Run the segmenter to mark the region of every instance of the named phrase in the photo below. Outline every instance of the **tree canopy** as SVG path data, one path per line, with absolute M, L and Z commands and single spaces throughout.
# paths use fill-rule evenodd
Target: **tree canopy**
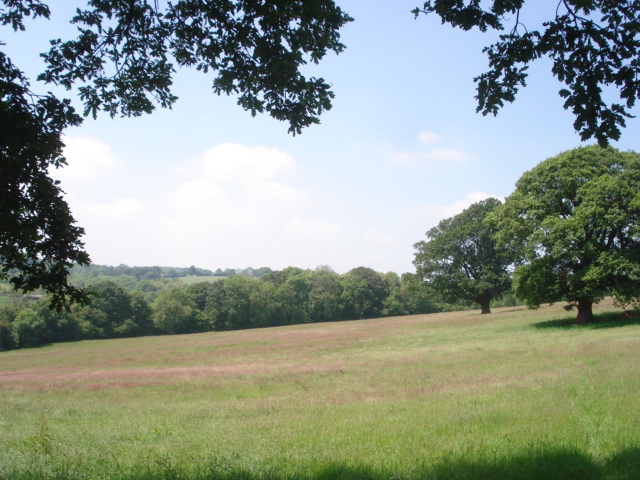
M 319 62 L 329 51 L 340 53 L 345 46 L 339 41 L 339 28 L 351 20 L 332 0 L 222 1 L 179 0 L 172 3 L 144 0 L 89 0 L 85 9 L 78 9 L 71 21 L 78 29 L 78 38 L 70 40 L 52 39 L 50 51 L 43 54 L 47 67 L 37 79 L 70 90 L 75 87 L 84 105 L 84 115 L 96 116 L 100 110 L 112 116 L 136 116 L 153 111 L 157 106 L 169 108 L 178 98 L 170 92 L 175 67 L 191 67 L 213 75 L 214 93 L 238 95 L 238 105 L 254 114 L 267 112 L 276 119 L 288 122 L 291 134 L 300 133 L 302 128 L 319 122 L 319 115 L 331 107 L 332 91 L 323 78 L 305 77 L 302 72 L 303 65 Z M 81 241 L 84 231 L 76 225 L 58 184 L 49 177 L 49 169 L 64 166 L 62 133 L 66 127 L 80 124 L 83 118 L 76 113 L 69 100 L 33 92 L 22 71 L 4 53 L 0 54 L 0 279 L 9 279 L 16 289 L 29 291 L 41 288 L 52 294 L 52 305 L 60 308 L 67 302 L 87 299 L 84 292 L 68 284 L 69 267 L 74 264 L 86 265 L 90 261 Z M 15 30 L 25 30 L 25 18 L 49 19 L 49 6 L 39 0 L 0 0 L 0 25 Z
M 67 298 L 73 301 L 83 298 L 82 292 L 67 283 L 69 269 L 74 263 L 87 264 L 89 259 L 81 241 L 83 230 L 76 225 L 58 183 L 50 178 L 48 169 L 64 165 L 62 133 L 67 126 L 80 124 L 81 119 L 75 113 L 68 100 L 59 100 L 51 94 L 39 96 L 31 92 L 27 81 L 20 70 L 13 65 L 8 57 L 0 51 L 0 279 L 8 278 L 16 289 L 29 291 L 41 288 L 53 294 L 52 303 L 58 309 Z
M 462 299 L 474 302 L 480 305 L 482 314 L 490 313 L 490 304 L 492 300 L 511 288 L 511 273 L 515 260 L 515 256 L 512 247 L 498 246 L 495 240 L 496 228 L 483 223 L 488 214 L 500 206 L 501 202 L 494 198 L 489 198 L 472 205 L 461 213 L 444 220 L 427 232 L 428 241 L 420 241 L 413 246 L 416 250 L 414 262 L 418 276 L 428 283 L 432 289 L 451 301 Z
M 581 323 L 593 320 L 592 304 L 610 295 L 623 304 L 637 303 L 640 295 L 640 155 L 634 152 L 621 152 L 611 147 L 588 146 L 565 152 L 544 161 L 523 175 L 517 183 L 515 191 L 506 199 L 504 207 L 496 211 L 489 220 L 498 228 L 499 241 L 516 249 L 525 261 L 514 273 L 514 286 L 517 296 L 533 308 L 543 303 L 569 302 L 568 308 L 578 306 L 577 321 Z
M 545 3 L 550 12 L 540 31 L 527 24 L 525 0 L 493 0 L 487 3 L 476 0 L 430 0 L 414 10 L 414 14 L 437 14 L 443 22 L 465 30 L 476 28 L 483 32 L 492 29 L 502 32 L 497 42 L 484 48 L 489 60 L 489 70 L 474 79 L 477 84 L 477 111 L 486 115 L 490 113 L 495 115 L 506 102 L 513 102 L 520 87 L 526 86 L 528 65 L 544 56 L 552 60 L 552 74 L 564 85 L 558 93 L 565 99 L 564 108 L 572 111 L 575 118 L 574 127 L 584 141 L 593 137 L 603 146 L 620 137 L 620 128 L 625 126 L 625 119 L 632 116 L 630 112 L 640 94 L 640 1 L 598 0 L 561 0 Z M 611 90 L 616 91 L 620 101 L 609 101 Z M 529 6 L 540 2 L 528 1 Z

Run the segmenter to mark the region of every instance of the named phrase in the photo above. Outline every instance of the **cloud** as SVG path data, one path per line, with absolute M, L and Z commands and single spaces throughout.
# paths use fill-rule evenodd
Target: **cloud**
M 261 146 L 253 147 L 236 144 L 222 144 L 207 151 L 187 168 L 181 170 L 183 178 L 169 198 L 169 221 L 174 221 L 183 227 L 212 234 L 219 233 L 226 228 L 255 227 L 277 223 L 282 225 L 287 218 L 295 214 L 308 200 L 310 195 L 307 191 L 296 188 L 284 182 L 280 177 L 295 170 L 295 161 L 290 155 L 280 150 Z
M 278 149 L 261 146 L 254 147 L 237 144 L 225 143 L 212 148 L 205 152 L 203 156 L 196 160 L 194 166 L 200 176 L 216 181 L 252 178 L 271 178 L 284 173 L 292 171 L 295 167 L 295 160 L 287 153 Z
M 139 200 L 134 198 L 118 198 L 108 203 L 101 203 L 93 205 L 87 205 L 84 210 L 83 215 L 89 216 L 95 219 L 129 219 L 140 218 L 144 216 L 149 212 L 149 208 Z
M 266 265 L 277 269 L 292 265 L 308 268 L 327 263 L 339 271 L 345 271 L 357 265 L 366 265 L 393 270 L 400 240 L 381 229 L 374 228 L 368 219 L 359 217 L 359 221 L 348 221 L 350 209 L 333 204 L 296 184 L 299 175 L 294 158 L 281 149 L 226 143 L 207 150 L 188 161 L 176 157 L 173 167 L 154 166 L 152 173 L 131 165 L 120 166 L 120 162 L 105 144 L 84 138 L 82 142 L 69 141 L 72 162 L 83 157 L 76 152 L 82 152 L 91 166 L 77 177 L 95 180 L 73 183 L 66 197 L 78 222 L 86 231 L 85 241 L 88 253 L 97 264 L 111 264 L 184 266 L 193 264 L 207 268 L 245 267 Z M 108 181 L 95 181 L 108 177 Z
M 428 218 L 436 223 L 444 219 L 449 218 L 460 213 L 471 205 L 487 198 L 496 198 L 504 202 L 504 197 L 500 195 L 490 194 L 481 191 L 477 191 L 468 194 L 464 199 L 458 200 L 450 204 L 440 205 L 425 204 L 416 212 L 416 216 L 423 218 Z
M 364 237 L 368 244 L 378 247 L 386 247 L 391 246 L 395 244 L 395 239 L 391 236 L 382 232 L 377 229 L 371 229 L 365 232 Z
M 339 232 L 339 226 L 328 222 L 316 222 L 311 217 L 312 197 L 308 191 L 296 187 L 289 177 L 295 174 L 296 161 L 287 152 L 272 148 L 234 144 L 221 144 L 177 168 L 156 168 L 150 181 L 149 173 L 123 168 L 107 144 L 90 138 L 67 138 L 65 152 L 70 165 L 56 172 L 67 192 L 66 198 L 79 225 L 85 228 L 85 243 L 90 254 L 97 263 L 165 264 L 178 266 L 197 263 L 202 265 L 239 266 L 258 257 L 267 261 L 274 248 L 267 239 L 278 241 L 278 248 L 292 253 L 308 241 L 300 242 L 300 236 L 329 237 Z
M 427 151 L 405 152 L 391 153 L 390 158 L 391 162 L 400 165 L 407 166 L 411 166 L 419 164 L 432 164 L 437 163 L 460 164 L 467 162 L 472 156 L 461 151 L 449 148 L 434 148 Z
M 440 139 L 440 137 L 437 133 L 428 131 L 421 131 L 418 135 L 418 141 L 423 144 L 428 144 Z
M 296 235 L 314 237 L 331 237 L 340 234 L 340 226 L 331 222 L 320 222 L 311 220 L 307 220 L 299 218 L 295 218 L 286 223 L 286 231 Z
M 67 161 L 67 165 L 59 169 L 54 169 L 51 173 L 52 177 L 62 181 L 64 185 L 68 184 L 100 180 L 113 176 L 120 168 L 120 163 L 112 153 L 109 146 L 97 140 L 87 137 L 74 138 L 72 137 L 64 137 L 65 146 L 63 151 Z
M 413 166 L 422 164 L 426 164 L 430 165 L 438 163 L 451 164 L 461 164 L 467 162 L 475 156 L 460 150 L 448 147 L 439 147 L 435 146 L 428 149 L 423 149 L 410 152 L 394 152 L 389 155 L 389 159 L 392 163 L 403 166 Z M 420 131 L 417 137 L 417 142 L 424 146 L 443 140 L 436 132 Z

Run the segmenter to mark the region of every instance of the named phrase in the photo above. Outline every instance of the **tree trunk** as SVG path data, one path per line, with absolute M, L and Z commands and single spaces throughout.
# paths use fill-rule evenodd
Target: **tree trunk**
M 489 314 L 491 313 L 490 306 L 490 299 L 486 300 L 484 299 L 479 302 L 481 306 L 481 314 Z
M 578 324 L 585 324 L 593 322 L 594 318 L 592 310 L 593 301 L 590 299 L 580 299 L 578 302 L 578 312 L 575 323 Z

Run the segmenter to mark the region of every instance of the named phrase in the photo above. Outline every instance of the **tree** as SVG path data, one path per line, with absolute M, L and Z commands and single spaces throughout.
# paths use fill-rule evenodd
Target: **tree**
M 121 286 L 112 281 L 102 281 L 87 287 L 92 296 L 91 304 L 74 307 L 72 313 L 84 330 L 84 335 L 93 338 L 103 338 L 126 337 L 140 335 L 150 332 L 150 311 L 146 301 L 142 296 L 136 293 L 131 294 Z
M 77 227 L 57 182 L 49 177 L 48 168 L 63 166 L 61 133 L 66 127 L 79 124 L 80 120 L 67 100 L 61 101 L 50 95 L 38 96 L 29 91 L 29 85 L 21 72 L 0 51 L 0 280 L 8 279 L 16 290 L 29 291 L 41 288 L 52 294 L 52 306 L 60 309 L 66 300 L 76 301 L 84 299 L 83 292 L 68 283 L 69 270 L 74 263 L 85 265 L 90 262 L 80 239 L 84 231 Z M 0 10 L 0 21 L 4 17 Z
M 640 95 L 640 1 L 598 0 L 560 0 L 548 3 L 550 18 L 543 25 L 544 29 L 540 31 L 525 26 L 524 9 L 525 0 L 494 0 L 490 2 L 475 0 L 430 0 L 412 12 L 417 16 L 422 13 L 438 15 L 443 22 L 467 31 L 477 27 L 482 32 L 493 29 L 504 33 L 497 42 L 483 49 L 488 57 L 490 70 L 474 79 L 477 84 L 478 113 L 496 115 L 505 102 L 513 102 L 520 87 L 526 86 L 528 64 L 547 56 L 553 61 L 552 74 L 565 85 L 558 93 L 565 99 L 564 108 L 570 109 L 575 117 L 574 127 L 584 140 L 594 138 L 604 147 L 610 139 L 618 140 L 620 136 L 620 127 L 625 127 L 625 118 L 633 117 L 629 112 Z M 621 103 L 610 102 L 605 98 L 612 89 L 617 90 Z
M 342 287 L 340 281 L 340 275 L 327 267 L 320 267 L 312 272 L 311 279 L 311 288 L 309 292 L 308 308 L 309 312 L 309 318 L 311 322 L 319 322 L 336 321 L 342 319 L 342 310 L 340 302 L 340 298 L 342 293 Z
M 77 340 L 82 338 L 82 329 L 80 324 L 76 318 L 69 312 L 64 310 L 60 311 L 50 309 L 50 300 L 45 296 L 39 300 L 30 308 L 35 312 L 38 317 L 44 321 L 46 328 L 44 340 L 47 342 L 61 342 L 73 340 Z
M 242 275 L 233 275 L 212 284 L 216 287 L 211 296 L 211 300 L 218 315 L 215 321 L 215 330 L 231 330 L 264 327 L 279 324 L 278 320 L 274 318 L 273 308 L 275 287 L 270 283 Z
M 275 289 L 275 299 L 278 304 L 278 309 L 279 323 L 284 324 L 299 324 L 309 322 L 309 299 L 312 286 L 312 273 L 306 269 L 299 272 L 288 275 L 285 281 Z M 293 270 L 289 268 L 285 270 Z
M 16 347 L 13 335 L 12 334 L 12 324 L 0 318 L 0 351 L 8 350 L 12 349 Z
M 499 241 L 518 249 L 525 263 L 517 269 L 514 276 L 514 287 L 517 295 L 531 307 L 536 307 L 543 303 L 568 302 L 567 309 L 578 307 L 576 323 L 592 322 L 593 318 L 592 305 L 609 294 L 622 304 L 637 302 L 640 295 L 640 174 L 640 155 L 634 152 L 622 152 L 610 147 L 589 146 L 575 149 L 546 160 L 527 172 L 518 180 L 515 191 L 508 197 L 503 208 L 497 210 L 490 220 L 499 230 Z
M 202 331 L 200 313 L 196 307 L 195 303 L 184 288 L 179 287 L 163 291 L 155 300 L 152 305 L 153 314 L 152 315 L 154 325 L 161 331 L 166 334 L 176 334 L 191 333 Z
M 192 67 L 205 73 L 214 72 L 213 91 L 218 94 L 238 95 L 238 104 L 253 114 L 267 112 L 276 119 L 288 122 L 291 134 L 300 133 L 302 128 L 319 122 L 319 115 L 331 107 L 332 91 L 323 78 L 305 77 L 300 70 L 307 62 L 318 63 L 330 50 L 339 53 L 344 49 L 338 30 L 351 19 L 332 0 L 224 1 L 179 0 L 172 3 L 147 0 L 88 0 L 86 10 L 78 9 L 71 22 L 78 26 L 79 36 L 74 40 L 52 39 L 50 51 L 42 55 L 48 65 L 38 80 L 77 90 L 84 107 L 84 116 L 104 111 L 113 116 L 136 116 L 153 111 L 156 106 L 169 107 L 178 99 L 170 92 L 175 66 Z M 52 305 L 59 309 L 67 302 L 87 300 L 86 293 L 67 283 L 70 265 L 90 263 L 81 241 L 83 230 L 76 225 L 57 183 L 49 177 L 49 169 L 64 166 L 62 132 L 69 126 L 80 125 L 81 119 L 68 100 L 34 93 L 22 72 L 0 51 L 0 279 L 8 279 L 16 289 L 27 291 L 41 288 L 52 294 Z M 25 30 L 24 18 L 48 18 L 51 12 L 47 5 L 37 0 L 0 0 L 0 24 L 15 30 Z
M 31 309 L 23 309 L 12 323 L 12 333 L 15 344 L 18 348 L 25 347 L 31 347 L 43 343 L 46 336 L 46 326 L 44 320 L 38 316 L 36 312 Z
M 152 319 L 152 311 L 150 305 L 140 291 L 129 291 L 130 304 L 131 312 L 131 316 L 120 329 L 118 333 L 124 336 L 140 336 L 153 335 L 155 328 Z
M 404 273 L 401 277 L 400 294 L 408 315 L 432 313 L 439 311 L 433 298 L 433 294 L 426 283 L 416 274 L 410 273 Z
M 213 330 L 217 320 L 217 312 L 215 305 L 216 291 L 220 289 L 218 283 L 219 282 L 203 281 L 188 285 L 186 288 L 187 293 L 200 313 L 203 325 L 208 330 Z
M 366 267 L 357 267 L 344 274 L 341 279 L 343 308 L 344 308 L 346 318 L 358 319 L 367 318 L 373 318 L 382 315 L 383 306 L 390 292 L 389 286 L 381 274 L 370 268 Z
M 428 241 L 420 241 L 413 246 L 416 250 L 414 262 L 419 276 L 448 301 L 455 301 L 462 299 L 474 302 L 481 306 L 481 313 L 486 314 L 490 313 L 490 304 L 493 299 L 511 288 L 511 272 L 515 257 L 511 248 L 498 246 L 494 238 L 497 229 L 484 223 L 486 216 L 502 203 L 494 198 L 489 198 L 472 205 L 461 213 L 444 220 L 427 232 Z

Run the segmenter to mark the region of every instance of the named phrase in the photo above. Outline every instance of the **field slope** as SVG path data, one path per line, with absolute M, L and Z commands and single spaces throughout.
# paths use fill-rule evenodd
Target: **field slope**
M 523 307 L 497 309 L 492 315 L 464 312 L 243 331 L 58 344 L 35 349 L 0 353 L 0 479 L 222 479 L 226 480 L 431 479 L 640 479 L 640 374 L 640 324 L 636 321 L 619 321 L 617 312 L 606 315 L 607 321 L 594 326 L 572 326 L 569 315 L 556 305 L 532 312 Z M 604 304 L 597 311 L 616 311 L 610 304 Z

